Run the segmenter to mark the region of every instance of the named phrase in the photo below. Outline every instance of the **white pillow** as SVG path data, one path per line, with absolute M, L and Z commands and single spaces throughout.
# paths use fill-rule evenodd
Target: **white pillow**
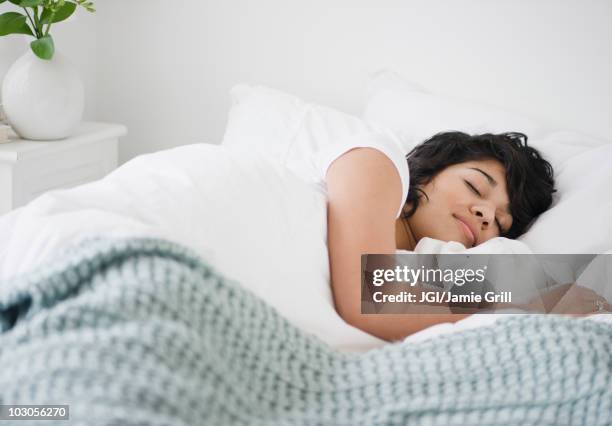
M 252 86 L 244 84 L 240 84 L 233 87 L 230 91 L 231 104 L 222 145 L 231 146 L 241 146 L 280 160 L 284 160 L 290 145 L 302 125 L 302 120 L 308 105 L 297 97 L 280 91 L 262 86 Z
M 537 148 L 553 167 L 558 191 L 553 197 L 553 206 L 536 220 L 528 232 L 519 238 L 537 253 L 600 253 L 612 247 L 612 201 L 609 188 L 612 178 L 612 144 L 608 141 L 561 129 L 552 129 L 531 119 L 496 108 L 431 93 L 389 71 L 383 71 L 373 76 L 369 86 L 368 100 L 363 118 L 380 126 L 385 126 L 403 137 L 407 150 L 436 133 L 445 130 L 457 130 L 472 133 L 519 131 L 526 133 L 529 138 L 528 144 Z
M 385 131 L 369 124 L 359 118 L 332 108 L 305 101 L 293 95 L 262 86 L 252 86 L 240 84 L 230 89 L 231 106 L 226 130 L 222 144 L 228 146 L 236 146 L 245 147 L 274 158 L 302 176 L 302 169 L 305 165 L 304 160 L 322 148 L 351 135 L 365 134 L 374 131 Z
M 525 133 L 529 136 L 541 135 L 546 132 L 546 128 L 530 118 L 488 105 L 432 93 L 418 85 L 408 81 L 392 71 L 381 71 L 373 75 L 368 85 L 367 99 L 363 117 L 367 122 L 392 130 L 404 139 L 408 150 L 419 143 L 439 132 L 454 130 L 475 133 L 516 131 Z
M 524 235 L 519 238 L 536 252 L 541 253 L 602 253 L 612 248 L 612 200 L 610 188 L 612 180 L 612 143 L 608 143 L 578 153 L 562 162 L 556 162 L 555 168 L 557 193 L 555 194 L 553 207 L 541 215 Z M 559 150 L 562 145 L 555 145 Z M 545 150 L 551 153 L 555 150 Z
M 510 114 L 492 108 L 433 95 L 413 83 L 406 82 L 393 73 L 379 73 L 370 83 L 368 107 L 364 119 L 359 118 L 332 108 L 305 101 L 296 96 L 263 86 L 242 84 L 234 86 L 230 91 L 231 103 L 227 125 L 222 144 L 229 146 L 243 146 L 277 159 L 302 176 L 303 160 L 321 148 L 351 135 L 378 132 L 389 134 L 401 143 L 406 153 L 418 143 L 440 131 L 454 129 L 477 132 L 487 128 L 506 130 L 514 124 L 514 128 L 531 133 L 542 132 L 541 126 L 526 118 Z

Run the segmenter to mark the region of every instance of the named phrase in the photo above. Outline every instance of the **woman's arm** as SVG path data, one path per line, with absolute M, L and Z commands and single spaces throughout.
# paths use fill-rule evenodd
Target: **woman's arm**
M 447 307 L 427 308 L 428 314 L 418 315 L 388 314 L 361 314 L 361 255 L 369 253 L 374 254 L 394 254 L 396 250 L 395 231 L 395 216 L 398 210 L 402 191 L 400 177 L 391 160 L 383 153 L 373 148 L 355 148 L 337 158 L 327 170 L 326 179 L 328 191 L 328 246 L 332 289 L 336 310 L 346 322 L 364 331 L 382 339 L 390 341 L 401 339 L 434 324 L 445 322 L 457 322 L 470 314 L 452 314 Z M 439 314 L 430 314 L 434 309 L 438 310 Z

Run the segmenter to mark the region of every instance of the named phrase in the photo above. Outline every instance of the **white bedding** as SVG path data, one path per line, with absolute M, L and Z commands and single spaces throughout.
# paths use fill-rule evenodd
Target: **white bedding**
M 167 238 L 192 248 L 224 275 L 239 282 L 270 304 L 297 326 L 341 350 L 362 350 L 377 346 L 383 342 L 345 323 L 336 313 L 332 301 L 326 243 L 326 197 L 317 186 L 308 184 L 274 161 L 244 149 L 198 143 L 136 158 L 125 164 L 102 180 L 71 189 L 48 192 L 19 210 L 0 218 L 0 280 L 26 272 L 79 239 L 94 235 L 120 236 L 143 235 Z
M 294 324 L 340 350 L 360 352 L 386 343 L 347 324 L 335 312 L 330 288 L 326 240 L 326 198 L 320 188 L 303 181 L 280 164 L 244 149 L 198 143 L 135 158 L 102 180 L 71 189 L 54 191 L 43 195 L 26 206 L 0 218 L 0 280 L 24 273 L 80 239 L 94 235 L 118 236 L 143 235 L 167 238 L 192 248 L 224 275 L 238 281 L 274 307 Z M 479 315 L 455 324 L 441 324 L 411 336 L 407 340 L 412 341 L 488 323 L 497 317 L 492 315 Z M 501 252 L 524 252 L 529 249 L 522 243 L 501 238 L 471 250 Z M 465 250 L 461 244 L 424 239 L 416 249 L 421 252 L 444 252 Z

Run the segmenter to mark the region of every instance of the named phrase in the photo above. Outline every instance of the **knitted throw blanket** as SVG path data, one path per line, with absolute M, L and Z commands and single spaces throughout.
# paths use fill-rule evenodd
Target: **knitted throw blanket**
M 603 425 L 612 423 L 612 327 L 601 323 L 554 316 L 511 316 L 490 326 L 435 338 L 418 343 L 395 343 L 364 353 L 339 353 L 299 330 L 253 294 L 221 276 L 190 251 L 167 241 L 152 239 L 98 239 L 76 247 L 48 265 L 15 281 L 0 283 L 0 404 L 70 404 L 70 425 L 383 425 L 493 425 Z

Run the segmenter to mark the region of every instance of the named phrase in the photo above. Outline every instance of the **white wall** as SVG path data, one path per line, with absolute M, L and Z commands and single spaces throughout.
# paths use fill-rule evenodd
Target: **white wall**
M 56 48 L 60 52 L 71 59 L 74 65 L 78 68 L 85 87 L 86 98 L 84 116 L 84 120 L 96 120 L 98 116 L 97 109 L 97 102 L 99 98 L 97 90 L 98 76 L 98 64 L 99 56 L 97 52 L 97 47 L 98 33 L 97 29 L 98 19 L 96 15 L 79 8 L 70 20 L 63 23 L 58 24 L 52 31 Z
M 88 74 L 95 68 L 95 84 L 88 84 L 89 110 L 97 119 L 125 123 L 130 132 L 121 145 L 121 161 L 145 152 L 198 141 L 220 143 L 226 122 L 229 87 L 238 82 L 262 83 L 355 113 L 360 113 L 368 74 L 386 66 L 435 91 L 507 107 L 560 125 L 612 138 L 612 49 L 611 2 L 607 0 L 507 0 L 503 1 L 479 0 L 306 0 L 98 0 L 95 24 L 82 12 L 77 23 L 85 40 L 65 39 L 66 51 L 81 51 L 75 59 Z

